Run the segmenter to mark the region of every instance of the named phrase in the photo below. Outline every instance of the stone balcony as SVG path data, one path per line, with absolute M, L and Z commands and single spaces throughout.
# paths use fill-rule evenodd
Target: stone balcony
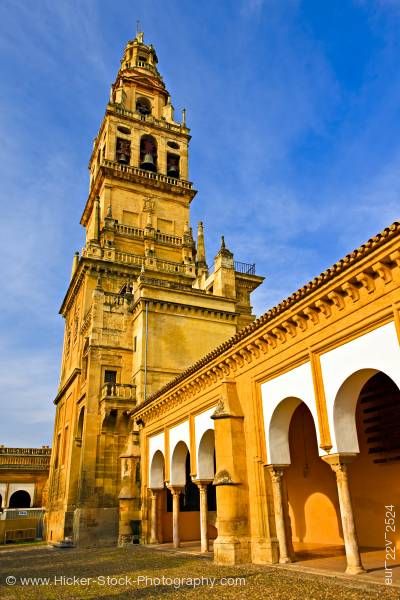
M 144 240 L 144 229 L 126 225 L 119 223 L 115 223 L 115 231 L 120 235 L 137 239 Z M 156 234 L 156 241 L 162 244 L 173 246 L 182 247 L 182 237 L 171 234 L 163 233 L 157 230 Z
M 109 399 L 114 400 L 130 401 L 135 402 L 136 398 L 136 386 L 132 384 L 110 383 L 104 383 L 101 389 L 101 400 L 105 400 Z

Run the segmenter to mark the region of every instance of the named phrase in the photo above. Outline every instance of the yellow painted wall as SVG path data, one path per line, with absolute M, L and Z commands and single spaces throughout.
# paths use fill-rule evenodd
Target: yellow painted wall
M 312 416 L 305 404 L 301 404 L 295 411 L 290 424 L 289 437 L 291 459 L 292 463 L 285 473 L 289 502 L 289 511 L 294 542 L 303 542 L 308 544 L 335 545 L 343 544 L 340 520 L 339 506 L 334 473 L 328 465 L 322 461 L 318 454 L 317 440 Z

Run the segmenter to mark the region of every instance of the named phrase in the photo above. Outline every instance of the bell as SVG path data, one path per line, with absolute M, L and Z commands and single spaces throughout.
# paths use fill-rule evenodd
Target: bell
M 119 162 L 122 163 L 126 164 L 128 163 L 128 159 L 127 155 L 123 152 L 121 152 L 119 156 Z
M 143 160 L 140 165 L 142 169 L 148 170 L 151 171 L 155 171 L 155 167 L 153 155 L 147 152 L 144 156 Z
M 177 178 L 179 177 L 179 174 L 178 169 L 176 164 L 173 164 L 168 167 L 167 175 L 170 177 Z

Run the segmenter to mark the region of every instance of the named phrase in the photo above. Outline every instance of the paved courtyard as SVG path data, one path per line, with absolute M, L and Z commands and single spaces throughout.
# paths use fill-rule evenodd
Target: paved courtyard
M 135 545 L 128 548 L 74 549 L 64 550 L 50 549 L 46 546 L 1 549 L 0 554 L 0 596 L 1 600 L 60 599 L 116 599 L 128 598 L 149 599 L 161 597 L 167 599 L 180 597 L 191 598 L 247 598 L 269 600 L 347 600 L 400 599 L 400 588 L 343 578 L 329 577 L 274 567 L 251 565 L 227 567 L 213 565 L 212 558 Z

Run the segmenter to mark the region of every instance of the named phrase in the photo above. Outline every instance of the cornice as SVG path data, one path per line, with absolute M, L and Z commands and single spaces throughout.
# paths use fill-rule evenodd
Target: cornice
M 62 387 L 61 387 L 54 400 L 54 404 L 57 405 L 59 401 L 64 394 L 65 392 L 71 385 L 77 376 L 81 374 L 81 369 L 79 368 L 75 368 Z

